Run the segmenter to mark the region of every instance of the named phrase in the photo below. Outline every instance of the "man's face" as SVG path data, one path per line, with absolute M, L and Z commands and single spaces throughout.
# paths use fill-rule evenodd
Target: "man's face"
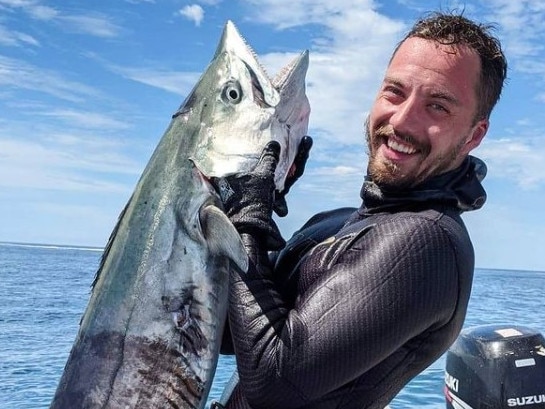
M 488 120 L 484 119 L 475 122 L 477 107 L 477 85 L 480 73 L 480 60 L 475 52 L 463 46 L 450 46 L 419 38 L 409 38 L 403 42 L 392 59 L 366 124 L 369 153 L 368 172 L 374 181 L 395 186 L 414 186 L 430 177 L 457 168 L 470 151 L 479 145 L 488 128 Z

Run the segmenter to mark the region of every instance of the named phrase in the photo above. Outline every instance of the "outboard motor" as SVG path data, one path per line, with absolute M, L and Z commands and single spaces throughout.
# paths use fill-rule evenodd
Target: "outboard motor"
M 463 330 L 446 355 L 445 392 L 447 409 L 507 409 L 512 408 L 545 409 L 545 339 L 540 333 L 527 327 L 507 325 L 486 325 Z

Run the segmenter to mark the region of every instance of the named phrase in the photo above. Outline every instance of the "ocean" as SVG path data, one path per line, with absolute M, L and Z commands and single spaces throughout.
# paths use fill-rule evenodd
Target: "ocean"
M 79 321 L 88 301 L 91 285 L 102 253 L 100 249 L 58 246 L 0 243 L 0 409 L 31 409 L 48 408 L 78 329 Z M 545 287 L 545 272 L 477 269 L 465 327 L 488 324 L 508 324 L 526 326 L 545 333 L 545 316 L 543 298 Z M 408 384 L 390 405 L 392 409 L 433 409 L 446 408 L 443 395 L 445 356 L 443 356 Z M 209 400 L 219 398 L 223 387 L 228 380 L 234 368 L 233 358 L 221 356 Z

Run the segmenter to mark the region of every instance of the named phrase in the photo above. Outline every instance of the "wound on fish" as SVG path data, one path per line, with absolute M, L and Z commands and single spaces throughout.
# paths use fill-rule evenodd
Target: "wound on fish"
M 180 335 L 179 340 L 179 348 L 185 353 L 190 353 L 196 356 L 200 356 L 202 351 L 206 349 L 208 341 L 199 325 L 200 320 L 193 316 L 192 307 L 194 300 L 192 293 L 194 286 L 184 291 L 180 296 L 168 297 L 170 296 L 162 296 L 162 302 L 166 312 L 171 314 L 174 324 L 174 326 Z

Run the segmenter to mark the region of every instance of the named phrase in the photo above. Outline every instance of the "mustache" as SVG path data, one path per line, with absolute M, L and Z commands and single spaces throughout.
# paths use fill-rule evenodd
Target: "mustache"
M 414 147 L 419 151 L 425 154 L 430 152 L 431 148 L 429 144 L 420 142 L 419 138 L 411 134 L 406 133 L 402 133 L 395 131 L 391 125 L 385 124 L 377 127 L 374 131 L 374 139 L 376 140 L 377 138 L 386 139 L 390 137 L 394 137 Z M 370 129 L 368 127 L 368 133 L 370 133 Z

